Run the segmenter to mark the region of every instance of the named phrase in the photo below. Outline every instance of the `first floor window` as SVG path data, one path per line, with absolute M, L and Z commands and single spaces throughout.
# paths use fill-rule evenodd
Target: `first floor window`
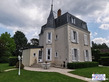
M 52 42 L 52 32 L 47 32 L 47 37 L 46 38 L 47 44 L 51 44 Z
M 46 60 L 50 61 L 51 60 L 52 50 L 51 48 L 47 48 L 46 51 Z
M 39 51 L 39 59 L 42 59 L 42 51 Z

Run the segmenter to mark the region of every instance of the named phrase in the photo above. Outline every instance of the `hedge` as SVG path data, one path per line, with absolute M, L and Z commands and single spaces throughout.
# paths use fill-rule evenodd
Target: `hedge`
M 76 69 L 81 68 L 94 67 L 98 66 L 98 62 L 74 62 L 72 63 L 68 63 L 67 66 L 68 69 Z
M 18 61 L 18 58 L 16 57 L 10 57 L 9 60 L 9 66 L 15 66 Z
M 108 66 L 109 66 L 109 57 L 102 57 L 101 60 L 101 65 Z

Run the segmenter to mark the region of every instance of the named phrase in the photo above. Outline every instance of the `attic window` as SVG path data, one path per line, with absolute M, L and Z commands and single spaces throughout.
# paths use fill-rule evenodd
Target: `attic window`
M 71 16 L 71 23 L 76 24 L 75 19 L 76 18 L 72 18 Z
M 82 27 L 86 29 L 86 25 L 83 21 L 81 24 Z

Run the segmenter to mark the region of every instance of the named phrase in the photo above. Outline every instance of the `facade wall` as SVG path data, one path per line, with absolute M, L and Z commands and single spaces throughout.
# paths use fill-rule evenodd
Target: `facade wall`
M 36 48 L 38 49 L 30 49 L 30 61 L 29 66 L 33 65 L 34 63 L 38 63 L 39 50 L 41 49 Z
M 84 50 L 88 50 L 89 52 L 90 61 L 92 60 L 91 57 L 92 59 L 91 54 L 90 39 L 90 32 L 86 31 L 82 29 L 69 24 L 68 27 L 68 35 L 69 49 L 69 61 L 67 62 L 72 62 L 72 50 L 70 49 L 74 48 L 79 49 L 79 53 L 80 57 L 78 58 L 80 58 L 80 62 L 84 62 L 85 61 Z M 72 43 L 71 40 L 71 30 L 77 31 L 78 33 L 78 37 L 79 41 L 78 45 L 77 43 Z M 88 37 L 87 41 L 88 39 L 88 45 L 84 45 L 84 35 L 85 33 Z
M 30 58 L 30 49 L 26 49 L 25 51 L 24 49 L 22 53 L 23 57 L 22 62 L 24 66 L 29 66 Z
M 55 39 L 55 54 L 57 51 L 57 57 L 54 57 L 55 61 L 54 63 L 58 64 L 56 65 L 61 65 L 64 63 L 62 62 L 67 62 L 68 60 L 68 45 L 67 38 L 68 40 L 67 33 L 67 24 L 62 26 L 61 26 L 57 28 L 56 27 L 55 33 L 55 37 L 57 34 L 57 39 Z

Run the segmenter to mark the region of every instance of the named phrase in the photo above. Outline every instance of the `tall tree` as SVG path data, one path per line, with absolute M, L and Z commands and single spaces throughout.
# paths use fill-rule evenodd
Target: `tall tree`
M 37 38 L 33 38 L 32 40 L 31 38 L 31 44 L 34 45 L 39 45 L 39 40 Z
M 14 52 L 16 46 L 13 38 L 10 37 L 12 36 L 8 33 L 6 32 L 0 35 L 2 36 L 0 36 L 1 44 L 0 44 L 3 48 L 0 50 L 5 49 L 7 49 L 1 52 L 2 53 L 3 52 L 4 53 L 5 51 L 5 58 L 7 58 L 12 55 L 12 52 Z
M 20 49 L 24 48 L 27 44 L 27 38 L 26 38 L 24 33 L 20 31 L 16 31 L 13 37 L 15 41 L 16 45 L 16 48 L 15 55 L 19 55 L 20 53 Z

